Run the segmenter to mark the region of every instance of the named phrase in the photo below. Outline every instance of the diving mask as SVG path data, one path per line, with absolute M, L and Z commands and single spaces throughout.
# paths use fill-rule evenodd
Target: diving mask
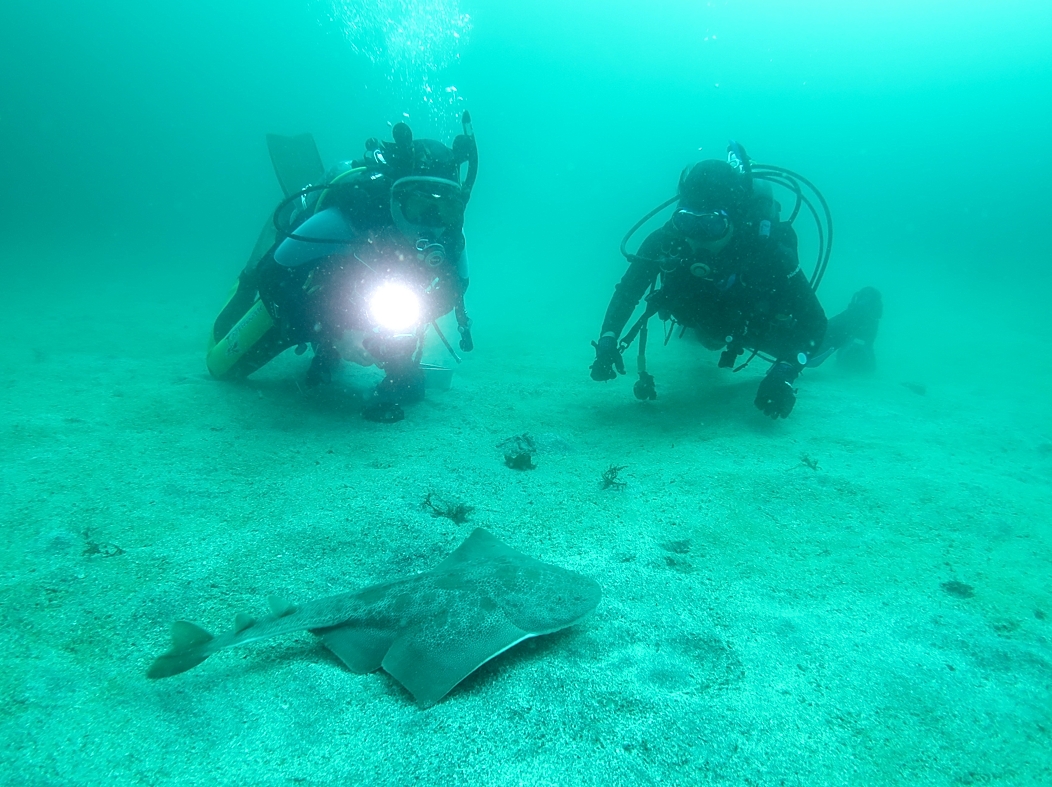
M 680 208 L 673 213 L 672 220 L 673 226 L 682 234 L 693 239 L 704 242 L 718 241 L 724 238 L 730 230 L 730 218 L 727 212 L 723 210 L 707 211 L 695 211 L 684 208 Z
M 434 236 L 448 229 L 458 229 L 462 226 L 466 201 L 460 183 L 442 178 L 419 176 L 400 178 L 392 185 L 391 210 L 396 226 L 405 234 Z

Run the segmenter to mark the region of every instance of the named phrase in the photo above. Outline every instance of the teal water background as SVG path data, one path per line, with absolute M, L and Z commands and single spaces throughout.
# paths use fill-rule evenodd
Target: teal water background
M 360 154 L 362 141 L 408 115 L 418 135 L 453 136 L 458 109 L 472 109 L 483 160 L 468 225 L 475 276 L 472 305 L 483 316 L 509 313 L 525 320 L 538 303 L 555 306 L 569 320 L 594 325 L 622 265 L 615 245 L 639 214 L 672 192 L 681 166 L 704 156 L 722 157 L 727 138 L 740 139 L 757 160 L 792 167 L 818 184 L 832 205 L 838 235 L 825 295 L 830 312 L 861 283 L 897 288 L 909 279 L 950 281 L 952 288 L 994 287 L 1000 299 L 1048 292 L 1052 54 L 1052 9 L 1043 2 L 611 2 L 387 2 L 368 4 L 199 2 L 148 4 L 105 0 L 81 4 L 7 4 L 3 10 L 0 243 L 66 246 L 126 259 L 130 249 L 148 270 L 151 255 L 184 254 L 188 280 L 230 258 L 226 278 L 235 272 L 278 194 L 263 143 L 264 132 L 314 132 L 326 163 Z

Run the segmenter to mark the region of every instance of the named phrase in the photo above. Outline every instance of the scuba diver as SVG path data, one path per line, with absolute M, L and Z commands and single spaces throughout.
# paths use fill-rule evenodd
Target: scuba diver
M 313 138 L 268 136 L 271 158 L 286 196 L 266 226 L 225 307 L 214 322 L 207 359 L 208 370 L 218 379 L 245 378 L 291 346 L 301 355 L 309 346 L 314 354 L 305 380 L 310 388 L 328 380 L 342 360 L 381 367 L 385 374 L 362 413 L 367 419 L 391 423 L 404 418 L 403 404 L 423 398 L 424 372 L 420 363 L 425 335 L 432 328 L 456 360 L 460 360 L 438 326 L 437 319 L 454 311 L 464 352 L 474 347 L 464 301 L 469 279 L 463 227 L 465 208 L 477 175 L 478 157 L 469 113 L 462 115 L 463 132 L 449 147 L 433 139 L 414 139 L 409 125 L 400 122 L 392 128 L 393 141 L 367 140 L 363 159 L 340 163 L 324 174 Z M 466 177 L 460 179 L 463 164 L 468 164 Z
M 797 391 L 793 385 L 804 368 L 819 365 L 833 353 L 857 369 L 873 367 L 873 345 L 882 312 L 881 294 L 870 286 L 856 293 L 846 311 L 828 320 L 815 293 L 827 266 L 832 240 L 832 221 L 826 201 L 809 181 L 785 168 L 752 163 L 741 145 L 731 141 L 727 160 L 705 160 L 682 170 L 676 195 L 649 213 L 632 228 L 621 243 L 621 251 L 631 263 L 608 305 L 591 370 L 591 378 L 600 382 L 625 374 L 623 353 L 639 335 L 637 399 L 656 399 L 654 379 L 646 370 L 647 323 L 653 315 L 670 324 L 665 337 L 666 344 L 676 325 L 693 330 L 705 348 L 722 351 L 717 366 L 739 371 L 758 355 L 772 363 L 757 392 L 754 405 L 773 419 L 788 417 L 794 408 Z M 793 223 L 803 206 L 809 209 L 819 229 L 818 262 L 810 280 L 800 267 Z M 645 239 L 635 255 L 627 252 L 627 243 L 641 226 L 673 203 L 678 203 L 669 221 Z M 782 222 L 771 184 L 786 188 L 797 198 L 790 218 Z M 622 339 L 620 334 L 649 287 L 645 312 Z M 822 208 L 822 217 L 808 193 L 813 193 Z M 743 364 L 737 361 L 747 350 L 751 353 Z

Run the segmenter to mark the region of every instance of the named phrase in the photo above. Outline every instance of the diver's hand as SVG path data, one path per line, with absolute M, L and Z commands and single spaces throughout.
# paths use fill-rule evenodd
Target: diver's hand
M 591 379 L 598 381 L 604 381 L 615 379 L 618 374 L 625 375 L 624 361 L 618 349 L 617 339 L 611 335 L 604 335 L 599 339 L 598 343 L 593 341 L 592 345 L 596 350 L 596 359 L 591 366 Z
M 756 407 L 773 419 L 784 418 L 788 417 L 794 408 L 796 397 L 796 392 L 792 384 L 798 375 L 798 370 L 789 363 L 782 362 L 774 365 L 760 383 L 755 400 Z
M 461 336 L 459 343 L 460 349 L 465 352 L 471 352 L 474 348 L 473 338 L 471 332 L 471 327 L 470 322 L 468 324 L 460 325 L 458 329 Z

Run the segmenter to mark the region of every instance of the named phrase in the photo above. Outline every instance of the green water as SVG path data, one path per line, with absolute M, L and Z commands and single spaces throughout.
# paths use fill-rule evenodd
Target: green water
M 1052 784 L 1052 532 L 1051 364 L 1052 5 L 1038 0 L 797 2 L 382 0 L 375 2 L 95 2 L 4 5 L 0 10 L 0 357 L 4 626 L 10 630 L 0 691 L 0 781 L 4 784 L 745 784 Z M 306 359 L 282 358 L 245 386 L 215 385 L 204 374 L 203 337 L 280 195 L 263 136 L 312 132 L 326 164 L 361 155 L 363 142 L 405 119 L 417 134 L 450 142 L 470 109 L 482 161 L 465 228 L 472 267 L 468 298 L 478 349 L 453 380 L 391 428 L 362 425 L 359 398 L 373 380 L 354 371 L 321 393 L 299 390 Z M 650 351 L 661 399 L 637 404 L 629 380 L 595 385 L 586 372 L 605 306 L 625 267 L 617 243 L 639 216 L 672 194 L 684 164 L 724 156 L 728 139 L 740 140 L 757 161 L 793 168 L 818 185 L 833 211 L 836 244 L 819 298 L 834 315 L 862 285 L 878 286 L 886 300 L 875 376 L 857 380 L 832 367 L 806 373 L 794 416 L 773 426 L 752 409 L 757 370 L 729 378 L 701 348 L 678 342 Z M 172 618 L 204 619 L 216 628 L 276 590 L 303 600 L 430 568 L 470 532 L 419 510 L 428 490 L 474 505 L 473 520 L 524 552 L 597 578 L 606 594 L 594 620 L 495 663 L 424 715 L 386 678 L 349 676 L 306 637 L 153 685 L 142 677 Z M 495 444 L 524 430 L 549 437 L 533 475 L 504 468 Z M 625 490 L 600 490 L 598 477 L 609 464 L 629 467 Z M 806 217 L 797 222 L 805 265 L 815 257 L 815 237 Z

